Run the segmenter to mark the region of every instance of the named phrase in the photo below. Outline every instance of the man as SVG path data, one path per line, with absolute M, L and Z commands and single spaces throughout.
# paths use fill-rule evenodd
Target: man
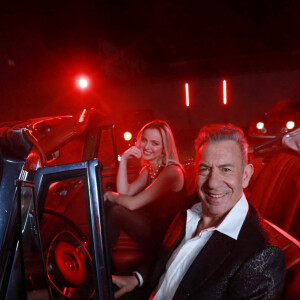
M 163 244 L 162 250 L 151 276 L 147 276 L 143 269 L 139 270 L 140 281 L 144 280 L 144 286 L 150 281 L 150 286 L 153 290 L 150 299 L 160 300 L 177 299 L 279 299 L 283 288 L 285 269 L 284 255 L 278 247 L 274 246 L 268 233 L 264 228 L 264 222 L 251 205 L 247 201 L 242 190 L 247 187 L 253 172 L 253 166 L 247 162 L 248 146 L 244 136 L 242 130 L 232 125 L 213 125 L 201 129 L 196 142 L 196 162 L 195 160 L 197 189 L 201 202 L 197 203 L 190 209 L 179 214 L 170 227 Z M 138 286 L 138 280 L 133 276 L 123 277 L 115 276 L 112 281 L 120 288 L 116 293 L 116 297 Z

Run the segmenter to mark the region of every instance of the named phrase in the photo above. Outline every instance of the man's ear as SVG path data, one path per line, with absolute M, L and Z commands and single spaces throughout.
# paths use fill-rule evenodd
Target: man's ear
M 248 164 L 244 169 L 243 180 L 243 188 L 246 188 L 248 185 L 252 175 L 253 175 L 254 170 L 254 166 L 252 164 Z

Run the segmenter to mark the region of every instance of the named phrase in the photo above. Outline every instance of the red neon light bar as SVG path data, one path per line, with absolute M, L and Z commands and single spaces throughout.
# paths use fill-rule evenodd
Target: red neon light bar
M 223 104 L 226 105 L 227 105 L 227 81 L 225 80 L 223 80 Z
M 189 107 L 190 106 L 189 97 L 189 84 L 187 83 L 185 83 L 185 93 L 186 103 L 186 107 Z

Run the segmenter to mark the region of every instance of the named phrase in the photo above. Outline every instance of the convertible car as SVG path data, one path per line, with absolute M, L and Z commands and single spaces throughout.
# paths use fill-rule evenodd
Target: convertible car
M 115 190 L 115 182 L 118 163 L 118 153 L 116 143 L 116 129 L 98 110 L 84 110 L 73 116 L 61 116 L 35 119 L 0 124 L 0 256 L 0 299 L 10 300 L 21 299 L 113 299 L 110 269 L 106 246 L 105 227 L 105 215 L 103 207 L 103 193 L 108 190 Z M 300 295 L 300 243 L 295 237 L 299 237 L 299 219 L 300 159 L 296 151 L 290 149 L 279 151 L 271 156 L 262 155 L 260 149 L 259 153 L 252 154 L 250 158 L 258 171 L 247 193 L 249 198 L 268 220 L 269 227 L 286 256 L 287 277 L 284 294 L 284 299 L 299 299 Z M 130 237 L 122 233 L 117 244 L 114 248 L 112 258 L 120 273 L 139 261 L 146 255 Z M 183 162 L 186 169 L 189 193 L 194 193 L 193 160 Z M 134 164 L 129 170 L 129 181 L 138 174 L 138 168 Z M 274 170 L 278 173 L 275 177 Z

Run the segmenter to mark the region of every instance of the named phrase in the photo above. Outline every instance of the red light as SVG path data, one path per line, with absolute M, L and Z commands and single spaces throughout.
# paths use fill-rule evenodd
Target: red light
M 289 129 L 289 130 L 294 128 L 295 126 L 295 122 L 293 121 L 288 121 L 286 124 L 286 128 Z
M 264 127 L 264 123 L 263 122 L 259 122 L 256 124 L 256 128 L 260 130 L 262 130 Z
M 127 132 L 129 131 L 126 132 L 123 134 L 124 140 L 129 141 L 132 139 L 132 135 L 131 132 Z
M 79 123 L 83 123 L 85 121 L 86 117 L 86 109 L 84 109 L 79 118 Z
M 223 104 L 226 105 L 227 105 L 227 81 L 225 80 L 223 80 Z
M 89 84 L 88 79 L 84 77 L 82 77 L 78 79 L 77 83 L 80 88 L 83 89 L 87 88 Z
M 186 103 L 186 107 L 189 107 L 190 106 L 189 97 L 189 84 L 187 83 L 185 83 L 185 93 Z

